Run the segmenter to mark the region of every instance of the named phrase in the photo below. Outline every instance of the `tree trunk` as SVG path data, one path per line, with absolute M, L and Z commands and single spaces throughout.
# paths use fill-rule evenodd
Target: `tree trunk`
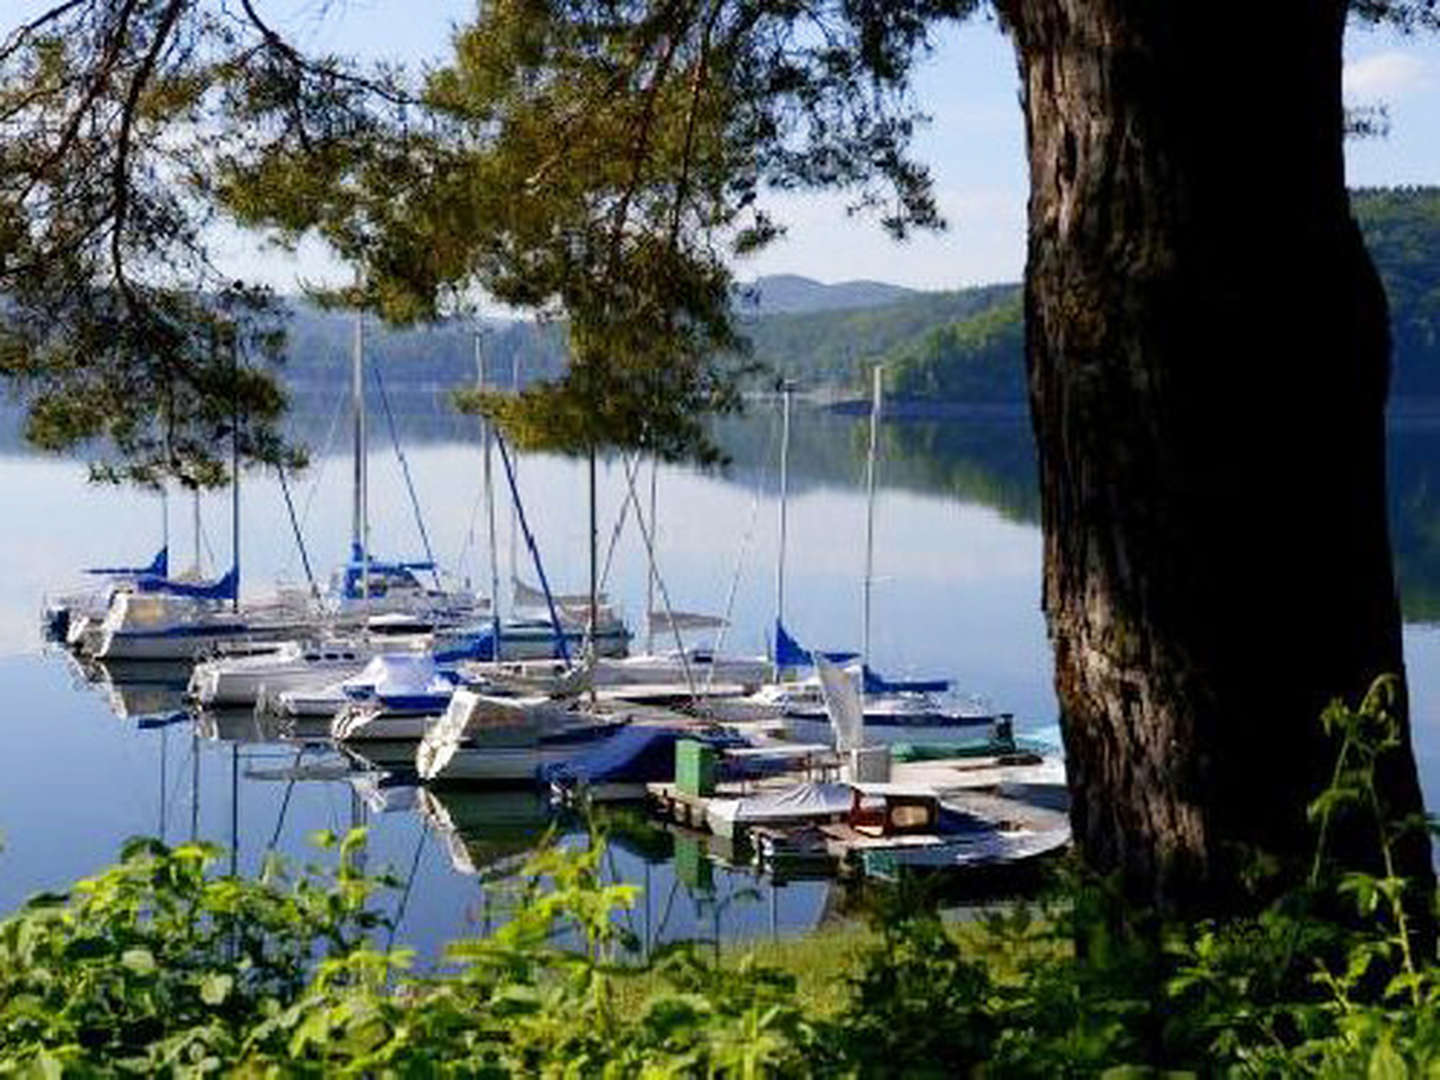
M 1232 18 L 1208 5 L 1129 0 L 1000 0 L 1019 57 L 1031 176 L 1026 304 L 1028 369 L 1043 502 L 1044 605 L 1055 655 L 1078 849 L 1089 867 L 1118 877 L 1129 897 L 1175 912 L 1222 912 L 1243 903 L 1241 884 L 1255 867 L 1279 868 L 1278 883 L 1290 882 L 1315 849 L 1305 806 L 1326 784 L 1335 754 L 1317 719 L 1333 697 L 1355 702 L 1380 673 L 1404 674 L 1385 510 L 1384 418 L 1389 348 L 1385 297 L 1351 215 L 1343 179 L 1341 82 L 1342 0 L 1267 0 Z M 1396 816 L 1420 812 L 1421 796 L 1404 715 L 1402 747 L 1383 760 L 1382 793 Z M 1418 833 L 1403 845 L 1401 871 L 1431 887 L 1428 840 Z

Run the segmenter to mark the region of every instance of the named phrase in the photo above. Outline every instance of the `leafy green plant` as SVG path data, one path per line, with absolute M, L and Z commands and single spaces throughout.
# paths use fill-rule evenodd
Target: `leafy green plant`
M 123 848 L 119 864 L 76 884 L 68 895 L 41 895 L 0 924 L 0 1072 L 29 1067 L 45 1072 L 86 1063 L 137 1072 L 209 1070 L 233 1059 L 248 1029 L 277 1012 L 307 985 L 318 956 L 341 962 L 382 920 L 366 903 L 379 882 L 356 871 L 354 857 L 365 837 L 358 831 L 339 843 L 328 834 L 317 838 L 323 845 L 338 848 L 338 867 L 329 873 L 311 869 L 292 882 L 278 860 L 269 863 L 257 881 L 208 874 L 221 852 L 200 843 L 169 848 L 153 840 L 134 840 Z
M 1411 931 L 1411 887 L 1394 874 L 1389 852 L 1418 822 L 1388 820 L 1375 766 L 1397 737 L 1392 684 L 1381 681 L 1356 708 L 1334 704 L 1323 718 L 1339 749 L 1333 781 L 1311 808 L 1319 836 L 1313 881 L 1254 917 L 1180 925 L 1124 908 L 1108 883 L 1067 877 L 1036 903 L 1009 903 L 959 927 L 942 919 L 932 894 L 910 881 L 878 898 L 871 933 L 848 966 L 848 999 L 819 1010 L 787 970 L 681 943 L 639 958 L 618 914 L 634 902 L 637 889 L 604 878 L 605 833 L 594 821 L 588 846 L 543 842 L 520 875 L 493 887 L 503 917 L 491 933 L 451 944 L 439 969 L 416 973 L 412 953 L 378 946 L 385 920 L 371 905 L 388 880 L 358 870 L 363 833 L 316 838 L 334 853 L 335 867 L 294 873 L 273 860 L 253 882 L 214 875 L 217 848 L 134 840 L 116 865 L 59 896 L 41 896 L 0 924 L 0 1075 L 483 1076 L 772 1076 L 1199 1077 L 1399 1077 L 1440 1075 L 1440 968 Z M 1340 814 L 1372 826 L 1378 871 L 1335 866 L 1328 840 Z M 789 964 L 803 971 L 806 958 L 792 949 Z

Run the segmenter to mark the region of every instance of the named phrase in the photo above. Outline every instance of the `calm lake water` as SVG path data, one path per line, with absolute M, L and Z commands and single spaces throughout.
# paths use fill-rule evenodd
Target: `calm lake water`
M 272 847 L 300 861 L 315 857 L 306 836 L 364 820 L 371 828 L 370 867 L 391 867 L 408 885 L 387 901 L 402 919 L 398 937 L 427 951 L 491 917 L 476 869 L 525 850 L 548 824 L 542 805 L 523 796 L 444 796 L 440 807 L 400 790 L 384 806 L 336 775 L 331 755 L 258 741 L 247 723 L 147 725 L 137 714 L 170 707 L 173 685 L 91 683 L 65 654 L 41 647 L 37 618 L 43 594 L 75 582 L 80 566 L 148 560 L 162 540 L 162 505 L 158 496 L 88 486 L 83 465 L 17 453 L 1 457 L 0 694 L 8 706 L 0 726 L 0 912 L 107 864 L 125 838 L 137 834 L 235 844 L 237 866 L 252 871 Z M 1033 464 L 1024 420 L 889 424 L 885 427 L 877 509 L 872 654 L 877 668 L 895 675 L 937 673 L 1015 715 L 1020 731 L 1054 736 L 1056 715 L 1039 594 L 1040 543 Z M 778 424 L 768 407 L 719 429 L 735 460 L 723 473 L 660 469 L 658 560 L 676 608 L 720 612 L 735 584 L 729 651 L 762 653 L 774 606 Z M 865 525 L 863 420 L 801 410 L 792 442 L 786 620 L 800 641 L 822 648 L 854 647 L 859 639 Z M 847 897 L 828 882 L 773 883 L 709 863 L 689 842 L 652 828 L 616 829 L 609 869 L 614 876 L 646 887 L 632 924 L 641 938 L 749 937 L 814 928 L 843 911 Z M 1440 489 L 1440 425 L 1409 421 L 1391 437 L 1394 533 L 1406 607 L 1406 646 L 1422 775 L 1430 805 L 1440 805 Z M 477 582 L 489 581 L 478 444 L 453 438 L 407 440 L 405 450 L 438 560 Z M 519 485 L 553 588 L 583 591 L 587 567 L 585 475 L 582 463 L 533 455 L 520 460 Z M 325 451 L 335 436 L 321 422 L 306 430 L 317 460 L 293 485 L 312 559 L 324 574 L 342 558 L 349 532 L 349 460 Z M 245 589 L 261 593 L 275 579 L 302 580 L 301 566 L 277 482 L 256 474 L 242 484 L 241 543 Z M 421 545 L 395 455 L 375 438 L 370 463 L 373 550 L 381 557 L 416 557 Z M 632 525 L 619 538 L 607 588 L 643 641 L 646 570 L 642 543 Z M 201 549 L 208 569 L 230 563 L 229 496 L 203 499 Z M 622 464 L 613 460 L 599 469 L 602 551 L 626 492 Z M 193 541 L 191 505 L 174 497 L 168 504 L 172 566 L 188 563 Z M 510 579 L 510 515 L 504 502 L 498 514 L 502 581 Z M 649 466 L 637 481 L 648 496 Z

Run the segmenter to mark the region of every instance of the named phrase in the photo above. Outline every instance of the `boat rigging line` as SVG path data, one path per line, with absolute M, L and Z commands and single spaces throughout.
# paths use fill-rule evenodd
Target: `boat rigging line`
M 286 785 L 281 804 L 270 840 L 266 848 L 266 852 L 273 852 L 277 847 L 296 781 L 300 764 L 306 749 L 306 745 L 302 743 L 297 748 L 295 756 Z
M 625 462 L 624 467 L 629 499 L 634 505 L 638 528 L 644 541 L 650 570 L 658 586 L 662 602 L 675 639 L 687 688 L 694 704 L 698 710 L 700 703 L 693 673 L 669 596 L 668 589 L 658 567 L 655 555 L 652 532 L 645 521 L 635 483 L 635 477 L 642 458 L 637 454 L 634 458 Z
M 756 528 L 763 493 L 768 476 L 768 464 L 775 437 L 775 425 L 773 419 L 768 428 L 766 445 L 752 496 L 749 519 L 737 553 L 735 569 L 730 582 L 722 615 L 723 621 L 717 629 L 712 651 L 716 657 L 721 654 L 730 625 L 741 579 L 743 575 L 748 556 L 757 534 Z M 707 690 L 713 683 L 715 670 L 713 664 L 705 679 Z
M 394 951 L 396 939 L 408 905 L 429 831 L 423 818 L 419 822 L 417 841 L 403 891 L 397 905 L 396 913 L 391 922 L 385 951 L 388 956 Z
M 378 363 L 371 357 L 369 367 L 377 387 L 395 452 L 398 459 L 420 536 L 436 588 L 441 588 L 438 570 L 414 485 L 408 462 L 399 439 L 395 421 Z
M 499 448 L 508 483 L 511 491 L 513 509 L 529 550 L 543 590 L 562 659 L 568 665 L 570 661 L 569 649 L 565 637 L 565 631 L 558 614 L 535 540 L 526 520 L 522 504 L 519 498 L 513 463 L 505 439 L 496 431 L 495 441 Z
M 487 417 L 483 417 L 482 487 L 487 517 L 487 533 L 490 576 L 490 608 L 493 639 L 492 656 L 495 661 L 500 661 L 503 657 L 500 609 L 499 563 L 494 502 L 493 463 L 494 423 Z M 481 336 L 477 331 L 474 341 L 478 388 L 483 390 L 487 382 Z
M 276 468 L 294 537 L 298 548 L 307 581 L 313 598 L 319 600 L 320 592 L 315 579 L 299 522 L 297 518 L 283 463 L 277 462 Z

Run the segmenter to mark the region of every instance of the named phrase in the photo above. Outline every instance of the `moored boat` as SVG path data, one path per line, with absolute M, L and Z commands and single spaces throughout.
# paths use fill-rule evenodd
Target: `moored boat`
M 97 631 L 93 655 L 99 659 L 142 660 L 192 660 L 223 644 L 235 649 L 273 650 L 284 640 L 308 632 L 314 614 L 286 604 L 257 605 L 238 611 L 227 605 L 226 597 L 234 599 L 234 570 L 216 583 L 183 590 L 174 582 L 165 590 L 117 591 Z
M 565 760 L 581 749 L 624 728 L 630 719 L 625 715 L 594 715 L 546 696 L 503 697 L 458 688 L 445 713 L 432 724 L 415 752 L 416 772 L 427 783 L 484 783 L 534 782 L 541 766 Z

